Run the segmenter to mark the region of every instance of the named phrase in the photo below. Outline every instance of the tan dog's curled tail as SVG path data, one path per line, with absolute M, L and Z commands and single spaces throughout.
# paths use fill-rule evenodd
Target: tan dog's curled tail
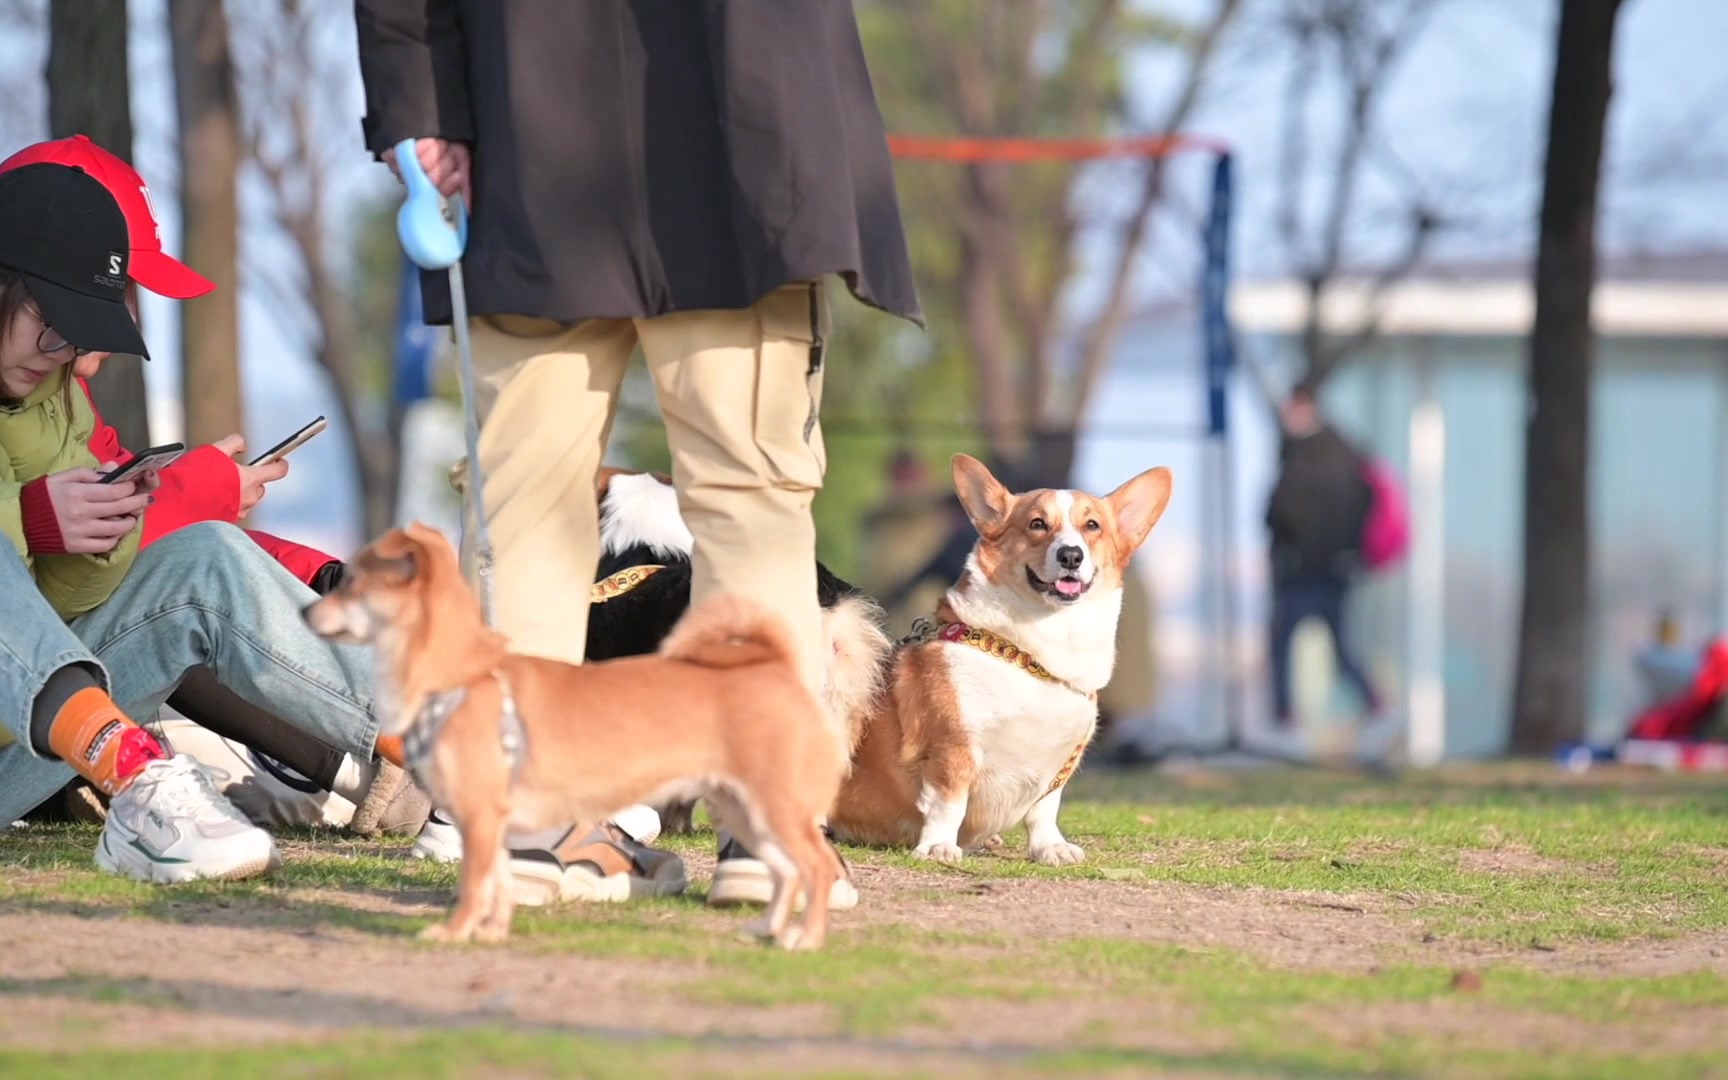
M 720 669 L 739 667 L 772 661 L 781 662 L 796 669 L 800 661 L 798 645 L 785 621 L 764 607 L 735 594 L 720 594 L 690 609 L 677 623 L 662 643 L 658 653 L 663 657 Z

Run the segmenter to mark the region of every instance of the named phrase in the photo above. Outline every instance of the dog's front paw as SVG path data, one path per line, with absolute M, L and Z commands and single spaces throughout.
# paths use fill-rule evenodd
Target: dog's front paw
M 427 926 L 419 932 L 418 938 L 425 941 L 445 943 L 453 943 L 467 940 L 468 935 L 457 931 L 449 922 L 438 922 Z
M 913 852 L 918 857 L 945 863 L 954 864 L 961 862 L 963 858 L 963 852 L 957 845 L 945 843 L 920 844 Z
M 1030 853 L 1033 860 L 1039 864 L 1053 867 L 1077 864 L 1085 860 L 1084 849 L 1064 841 L 1035 848 Z
M 474 940 L 484 943 L 493 944 L 501 943 L 508 940 L 510 927 L 506 924 L 483 924 L 474 932 Z

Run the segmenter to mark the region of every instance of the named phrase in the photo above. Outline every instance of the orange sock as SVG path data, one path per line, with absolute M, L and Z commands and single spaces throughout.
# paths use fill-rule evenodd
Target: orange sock
M 406 768 L 402 739 L 396 736 L 378 736 L 375 742 L 375 750 L 378 756 L 400 768 Z
M 54 754 L 110 797 L 124 790 L 134 775 L 150 761 L 168 756 L 154 737 L 127 717 L 104 691 L 96 687 L 86 687 L 69 698 L 56 715 L 49 730 L 49 745 Z

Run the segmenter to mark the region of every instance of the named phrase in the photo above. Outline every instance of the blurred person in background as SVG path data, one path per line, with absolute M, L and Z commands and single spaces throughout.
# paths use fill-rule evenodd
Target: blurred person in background
M 1362 454 L 1322 417 L 1311 387 L 1298 384 L 1280 408 L 1280 468 L 1264 517 L 1269 530 L 1272 595 L 1269 644 L 1273 707 L 1273 729 L 1255 734 L 1263 747 L 1293 754 L 1301 753 L 1292 704 L 1291 645 L 1298 629 L 1308 619 L 1320 619 L 1329 631 L 1339 671 L 1358 695 L 1366 714 L 1361 743 L 1363 753 L 1376 757 L 1389 749 L 1393 725 L 1347 634 L 1346 615 L 1349 593 L 1361 569 L 1362 536 L 1374 498 Z

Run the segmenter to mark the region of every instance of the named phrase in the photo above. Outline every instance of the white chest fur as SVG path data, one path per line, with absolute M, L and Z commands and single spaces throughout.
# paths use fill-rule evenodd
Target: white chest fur
M 1068 686 L 1042 680 L 998 658 L 959 643 L 942 648 L 961 717 L 971 740 L 977 769 L 960 838 L 964 846 L 1017 824 L 1037 800 L 1043 796 L 1080 743 L 1091 735 L 1097 719 L 1097 703 Z

